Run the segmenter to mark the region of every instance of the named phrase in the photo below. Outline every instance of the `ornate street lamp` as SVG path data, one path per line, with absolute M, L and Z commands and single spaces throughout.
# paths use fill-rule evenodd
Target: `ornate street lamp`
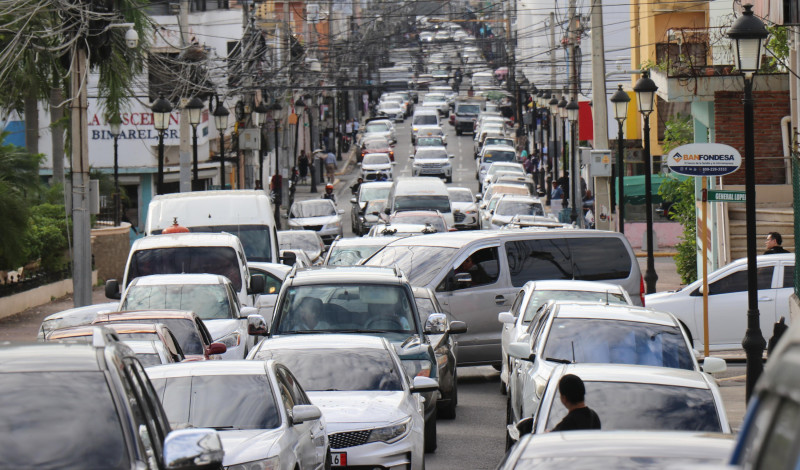
M 560 119 L 561 130 L 560 128 L 561 141 L 560 154 L 561 162 L 561 166 L 565 175 L 567 172 L 567 159 L 566 128 L 567 114 L 566 107 L 568 103 L 564 95 L 563 94 L 560 101 L 558 101 L 557 108 L 558 116 Z M 569 193 L 569 188 L 562 188 L 566 197 L 568 197 Z
M 261 127 L 265 123 L 267 114 L 270 114 L 270 110 L 262 101 L 255 107 L 251 116 L 251 120 L 254 126 L 259 129 L 260 144 L 259 153 L 259 163 L 258 178 L 262 184 L 262 188 L 266 188 L 266 183 L 264 179 L 263 167 L 264 153 L 265 148 L 263 134 Z
M 113 145 L 114 167 L 114 193 L 113 197 L 114 209 L 114 225 L 119 226 L 121 221 L 120 206 L 120 195 L 118 177 L 118 138 L 121 132 L 121 120 L 119 115 L 115 114 L 108 120 L 109 128 L 114 140 Z
M 154 118 L 154 126 L 157 131 L 159 136 L 158 147 L 158 162 L 157 185 L 157 195 L 163 194 L 164 155 L 164 133 L 169 126 L 171 112 L 173 108 L 170 102 L 161 95 L 153 104 L 151 108 Z
M 638 108 L 644 119 L 644 139 L 645 179 L 646 226 L 647 236 L 647 266 L 644 277 L 647 294 L 656 293 L 656 284 L 658 277 L 654 269 L 653 236 L 652 195 L 652 167 L 650 143 L 650 127 L 649 118 L 654 108 L 655 94 L 658 88 L 654 81 L 649 76 L 649 72 L 645 70 L 633 88 L 637 96 Z
M 624 153 L 623 128 L 627 115 L 628 105 L 630 101 L 630 97 L 623 89 L 620 83 L 617 90 L 610 99 L 614 106 L 614 116 L 618 123 L 618 153 L 617 158 L 618 180 L 618 188 L 617 192 L 619 202 L 617 207 L 620 233 L 624 233 L 624 178 L 625 174 L 624 165 Z M 612 204 L 614 203 L 612 198 Z
M 570 123 L 570 143 L 571 165 L 571 179 L 572 183 L 570 188 L 571 194 L 571 219 L 573 223 L 577 223 L 577 227 L 582 227 L 582 195 L 579 194 L 580 190 L 580 178 L 578 160 L 578 155 L 576 149 L 576 136 L 575 131 L 579 114 L 579 107 L 574 98 L 564 108 L 567 114 L 567 119 Z M 578 206 L 580 200 L 581 205 L 580 212 Z
M 225 189 L 225 168 L 224 133 L 228 125 L 229 111 L 217 96 L 216 101 L 216 106 L 212 114 L 214 118 L 215 127 L 218 131 L 220 142 L 220 189 Z
M 744 75 L 744 119 L 745 179 L 747 254 L 747 283 L 748 299 L 747 328 L 742 344 L 747 357 L 746 374 L 746 398 L 749 400 L 757 380 L 763 370 L 762 356 L 766 345 L 760 326 L 760 314 L 758 309 L 756 235 L 756 216 L 754 128 L 754 115 L 752 91 L 753 76 L 760 68 L 763 43 L 769 34 L 762 21 L 753 15 L 751 4 L 745 4 L 742 16 L 737 19 L 726 35 L 734 41 L 734 49 L 737 69 Z
M 198 161 L 197 127 L 201 120 L 204 104 L 202 100 L 195 96 L 185 106 L 188 111 L 189 121 L 193 131 L 193 177 L 192 182 L 193 190 L 197 191 L 201 189 L 200 187 Z

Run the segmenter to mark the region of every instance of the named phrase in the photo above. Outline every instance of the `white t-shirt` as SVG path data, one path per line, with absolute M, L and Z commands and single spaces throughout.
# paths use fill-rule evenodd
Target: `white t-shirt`
M 353 130 L 353 123 L 351 122 L 347 122 L 345 125 L 345 132 L 348 134 L 352 134 Z

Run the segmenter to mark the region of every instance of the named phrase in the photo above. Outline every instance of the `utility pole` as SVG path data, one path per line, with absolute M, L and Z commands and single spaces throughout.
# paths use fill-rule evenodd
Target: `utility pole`
M 592 78 L 593 138 L 595 149 L 602 150 L 609 149 L 608 132 L 608 125 L 607 96 L 605 80 L 605 63 L 604 48 L 602 0 L 592 0 L 591 15 Z M 613 222 L 609 216 L 603 220 L 598 215 L 611 212 L 608 208 L 612 206 L 610 182 L 612 178 L 603 176 L 604 177 L 595 177 L 594 191 L 595 199 L 595 220 L 597 229 L 613 230 Z
M 192 190 L 192 182 L 191 168 L 192 164 L 191 141 L 191 129 L 188 109 L 185 107 L 191 96 L 181 96 L 179 104 L 180 108 L 179 129 L 180 140 L 179 149 L 179 182 L 180 192 L 187 192 Z M 190 9 L 189 0 L 181 0 L 179 6 L 179 25 L 181 33 L 181 47 L 186 48 L 189 43 L 189 34 L 188 30 L 189 26 L 188 14 Z
M 557 131 L 556 126 L 558 118 L 555 113 L 551 113 L 549 120 L 553 131 L 548 133 L 550 138 L 548 145 L 548 151 L 549 165 L 551 170 L 550 179 L 554 180 L 558 179 L 557 142 Z M 550 35 L 550 88 L 553 98 L 557 92 L 556 81 L 556 47 L 555 33 L 556 29 L 555 20 L 555 13 L 551 11 L 549 15 Z M 546 181 L 546 185 L 549 193 L 549 181 Z
M 73 231 L 73 268 L 74 307 L 80 307 L 92 304 L 92 256 L 90 234 L 89 189 L 88 127 L 87 114 L 88 103 L 87 88 L 88 70 L 86 60 L 86 50 L 79 45 L 73 48 L 71 71 L 71 100 L 70 104 L 71 122 L 72 196 Z
M 570 200 L 572 208 L 571 214 L 578 227 L 582 227 L 582 200 L 580 166 L 578 161 L 579 157 L 577 150 L 578 132 L 578 121 L 570 122 L 570 136 L 572 137 L 569 144 L 570 172 L 570 179 L 572 183 L 570 190 Z M 570 0 L 568 12 L 569 25 L 568 34 L 570 53 L 570 93 L 571 99 L 578 103 L 579 80 L 578 71 L 578 57 L 579 49 L 578 44 L 580 24 L 580 19 L 576 13 L 576 0 Z

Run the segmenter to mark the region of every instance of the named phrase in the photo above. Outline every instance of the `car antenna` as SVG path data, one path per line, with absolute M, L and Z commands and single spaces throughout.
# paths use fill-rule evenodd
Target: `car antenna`
M 605 291 L 606 295 L 606 299 L 605 303 L 608 307 L 609 303 L 609 291 L 607 290 Z
M 574 365 L 575 361 L 575 354 L 574 341 L 571 341 L 572 357 L 572 362 Z

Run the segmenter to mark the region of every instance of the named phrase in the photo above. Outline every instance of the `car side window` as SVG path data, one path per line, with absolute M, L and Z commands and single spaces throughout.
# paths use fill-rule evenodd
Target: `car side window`
M 161 433 L 158 428 L 157 419 L 154 413 L 154 409 L 145 396 L 146 392 L 142 384 L 141 380 L 137 375 L 134 368 L 135 359 L 127 357 L 124 361 L 124 372 L 133 393 L 136 398 L 129 401 L 131 408 L 135 410 L 134 414 L 139 416 L 140 421 L 137 422 L 137 430 L 140 439 L 144 446 L 148 462 L 148 466 L 153 469 L 158 468 L 157 462 L 159 461 L 162 454 L 162 448 L 163 438 L 160 437 Z
M 205 347 L 214 342 L 210 334 L 201 319 L 197 318 L 195 321 L 198 330 L 203 338 L 204 346 Z
M 296 404 L 292 395 L 292 385 L 286 380 L 285 375 L 281 373 L 280 369 L 276 369 L 276 375 L 280 397 L 286 411 L 287 415 L 291 417 L 293 408 Z
M 800 446 L 798 446 L 798 439 L 800 435 L 797 430 L 797 422 L 800 417 L 800 404 L 790 399 L 784 398 L 776 410 L 774 419 L 762 446 L 760 450 L 760 457 L 757 468 L 780 469 L 791 470 L 797 468 L 797 463 L 800 452 Z
M 471 279 L 470 283 L 459 283 L 453 282 L 452 288 L 444 290 L 456 290 L 493 284 L 497 282 L 500 273 L 498 247 L 490 247 L 477 250 L 468 256 L 454 271 L 455 274 L 465 273 L 470 275 Z
M 298 381 L 289 370 L 284 367 L 280 366 L 276 368 L 276 370 L 290 387 L 290 392 L 295 405 L 305 405 L 312 403 L 300 385 Z
M 783 270 L 783 277 L 782 288 L 794 288 L 794 279 L 795 265 L 784 265 Z
M 720 279 L 715 281 L 709 285 L 709 295 L 715 295 L 742 292 L 747 291 L 747 271 L 745 267 L 743 269 L 730 274 Z M 771 289 L 774 266 L 765 266 L 757 269 L 757 285 L 758 290 Z
M 515 298 L 510 311 L 513 316 L 517 317 L 519 314 L 519 308 L 523 298 L 524 298 L 525 291 L 520 291 Z
M 515 240 L 506 242 L 505 245 L 512 285 L 516 287 L 522 287 L 527 281 L 549 279 L 573 279 L 573 273 L 572 260 L 566 239 L 551 238 L 549 239 Z

